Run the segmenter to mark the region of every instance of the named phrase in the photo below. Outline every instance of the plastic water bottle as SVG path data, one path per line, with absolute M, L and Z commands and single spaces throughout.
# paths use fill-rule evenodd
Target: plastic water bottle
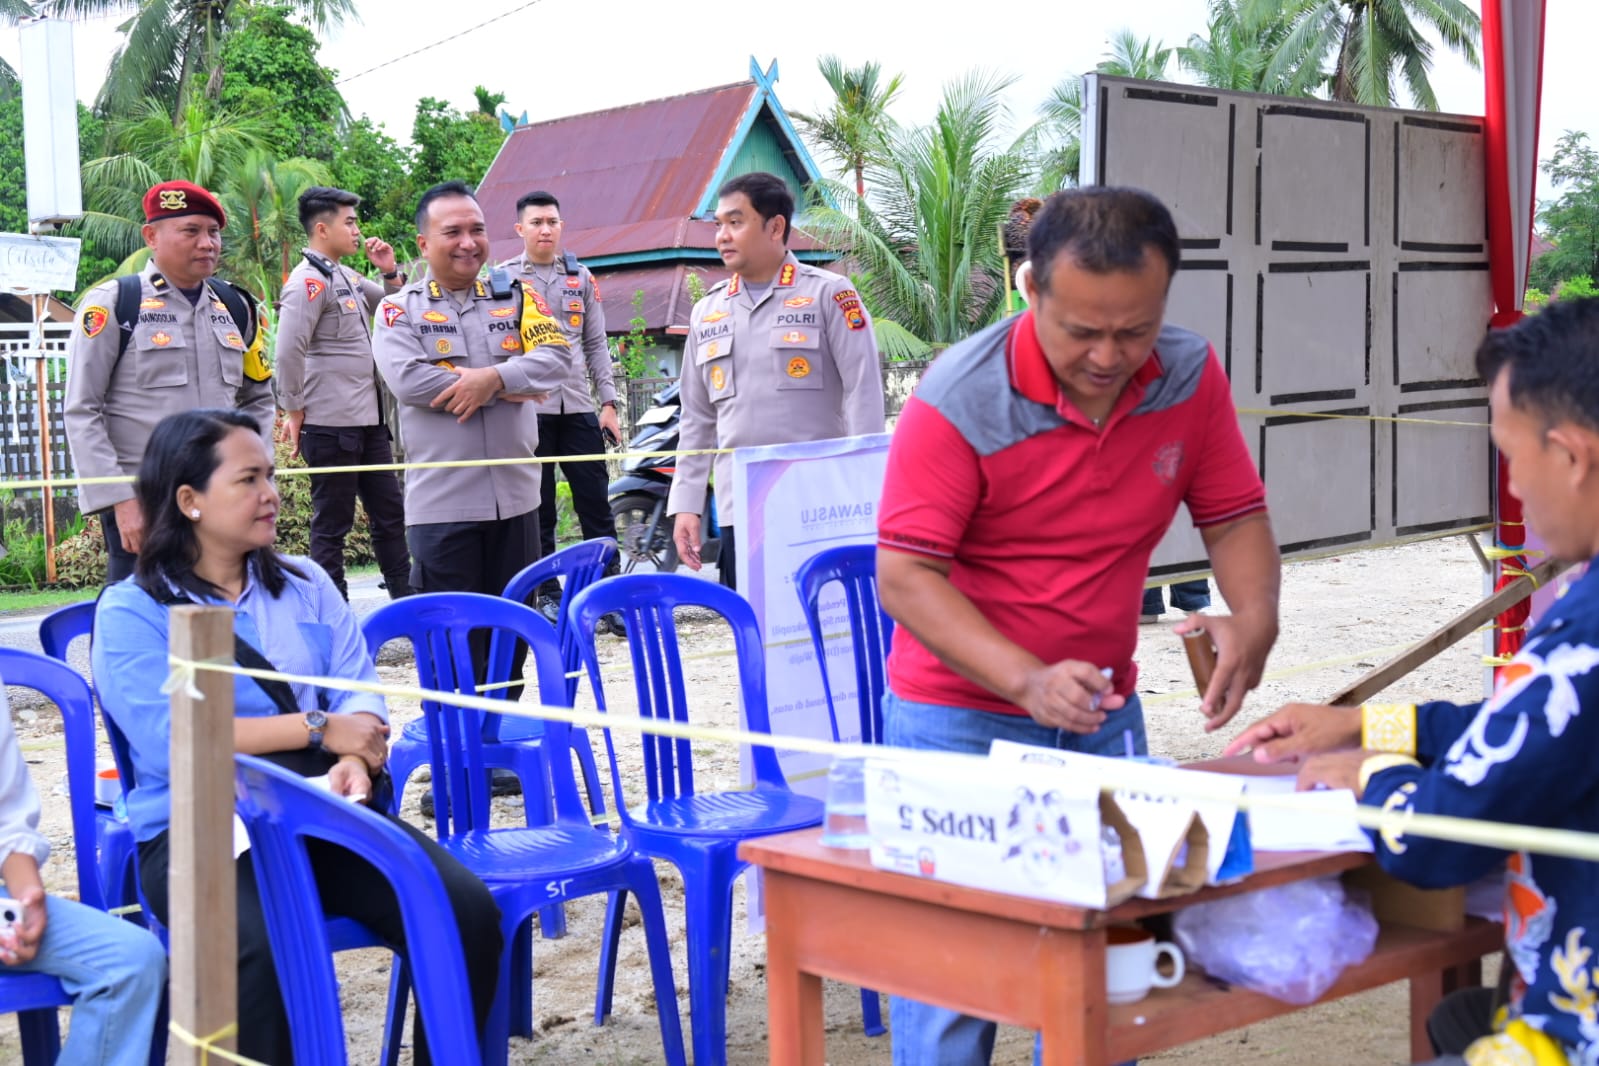
M 870 846 L 866 815 L 864 760 L 859 758 L 839 758 L 834 761 L 827 774 L 824 825 L 820 842 L 825 846 L 856 850 L 865 849 Z

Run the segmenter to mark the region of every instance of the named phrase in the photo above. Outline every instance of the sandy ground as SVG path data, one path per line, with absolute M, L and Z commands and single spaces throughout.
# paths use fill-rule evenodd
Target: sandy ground
M 1238 723 L 1254 720 L 1287 700 L 1320 700 L 1482 597 L 1482 571 L 1466 543 L 1451 539 L 1289 565 L 1285 568 L 1281 636 L 1268 667 L 1268 678 L 1246 705 Z M 613 1017 L 601 1028 L 591 1022 L 604 899 L 570 903 L 566 938 L 535 941 L 535 1039 L 511 1041 L 512 1063 L 634 1064 L 660 1061 L 659 1037 L 641 932 L 634 913 L 624 936 Z M 1330 1063 L 1398 1063 L 1409 1061 L 1405 987 L 1395 985 L 1146 1059 L 1210 1066 L 1263 1062 L 1308 1066 Z M 1186 760 L 1216 755 L 1237 726 L 1205 735 L 1180 644 L 1166 624 L 1142 627 L 1139 654 L 1151 750 Z M 59 727 L 53 711 L 13 689 L 13 707 L 20 738 L 45 800 L 45 829 L 57 849 L 46 874 L 52 890 L 69 891 L 72 883 L 67 803 L 55 790 L 63 771 Z M 737 890 L 729 1015 L 729 1062 L 742 1065 L 766 1061 L 764 939 L 745 935 L 743 886 Z M 375 1062 L 380 1041 L 389 957 L 379 952 L 351 952 L 338 957 L 351 1062 Z M 713 653 L 730 645 L 725 626 L 707 619 L 687 623 L 688 687 L 704 723 L 732 727 L 737 709 L 732 659 Z M 1411 675 L 1388 695 L 1469 700 L 1482 691 L 1481 638 L 1471 638 Z M 862 1035 L 857 991 L 829 983 L 826 1010 L 829 1061 L 837 1066 L 889 1063 L 889 1040 Z M 672 868 L 662 864 L 660 871 L 685 1031 L 693 1022 L 688 1016 L 681 882 Z M 732 748 L 697 744 L 696 772 L 709 787 L 737 783 L 737 754 Z M 1031 1061 L 1032 1035 L 1003 1029 L 993 1062 L 1020 1065 Z M 0 1025 L 0 1062 L 21 1062 L 14 1028 Z M 618 675 L 626 671 L 625 644 L 607 637 L 602 651 Z M 415 683 L 408 662 L 379 662 L 386 680 Z M 522 819 L 519 799 L 502 802 L 501 818 L 508 826 Z M 432 828 L 418 813 L 415 782 L 406 797 L 406 817 Z M 394 707 L 396 723 L 419 713 L 415 705 Z M 611 700 L 620 708 L 627 682 L 620 677 Z

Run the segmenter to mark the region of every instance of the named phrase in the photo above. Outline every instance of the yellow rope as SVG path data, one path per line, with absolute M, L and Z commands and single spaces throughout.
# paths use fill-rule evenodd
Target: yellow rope
M 267 1066 L 269 1065 L 216 1046 L 216 1042 L 236 1036 L 238 1031 L 238 1022 L 231 1022 L 207 1037 L 198 1037 L 191 1033 L 175 1020 L 169 1020 L 169 1033 L 185 1045 L 201 1050 L 201 1064 L 208 1061 L 209 1055 L 215 1055 L 219 1058 L 243 1066 Z
M 839 758 L 866 758 L 926 762 L 974 758 L 947 753 L 761 733 L 735 728 L 706 728 L 673 721 L 650 720 L 561 707 L 524 704 L 413 687 L 250 669 L 230 662 L 185 660 L 170 656 L 174 684 L 202 669 L 254 678 L 444 703 L 515 717 L 566 722 L 571 725 L 604 729 L 618 729 L 679 739 L 713 741 L 802 752 Z M 1402 811 L 1386 811 L 1358 805 L 1353 817 L 1362 827 L 1392 834 L 1409 834 L 1510 851 L 1526 851 L 1599 862 L 1599 834 Z M 1241 810 L 1271 808 L 1312 815 L 1329 813 L 1314 806 L 1314 798 L 1279 795 L 1237 795 L 1199 775 L 1172 775 L 1158 784 L 1159 794 L 1183 801 L 1199 800 L 1231 803 Z M 1108 792 L 1131 788 L 1152 791 L 1148 767 L 1107 759 L 1100 769 L 1100 790 Z

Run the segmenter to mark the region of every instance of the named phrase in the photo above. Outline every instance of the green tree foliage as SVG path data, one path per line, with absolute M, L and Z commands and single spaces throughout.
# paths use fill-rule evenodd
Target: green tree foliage
M 420 191 L 411 180 L 412 153 L 388 135 L 384 128 L 363 115 L 346 129 L 335 150 L 331 166 L 332 184 L 356 193 L 364 200 L 359 210 L 363 235 L 380 237 L 393 245 L 402 260 L 416 257 L 414 211 Z
M 230 173 L 223 200 L 230 219 L 224 241 L 226 272 L 230 279 L 246 286 L 260 298 L 275 304 L 305 235 L 298 218 L 298 197 L 305 188 L 331 181 L 325 163 L 302 158 L 278 159 L 269 152 L 259 149 L 248 153 Z
M 1259 9 L 1248 0 L 1210 0 L 1206 33 L 1191 35 L 1186 46 L 1175 49 L 1179 65 L 1203 85 L 1217 89 L 1287 95 L 1310 95 L 1310 86 L 1295 87 L 1288 71 L 1268 79 L 1267 72 L 1272 58 L 1287 37 L 1290 27 L 1277 8 Z
M 807 224 L 824 240 L 847 250 L 862 267 L 863 292 L 873 315 L 897 323 L 913 336 L 937 344 L 951 344 L 996 318 L 1003 302 L 1002 256 L 997 235 L 1011 205 L 1033 173 L 1021 145 L 999 146 L 1005 112 L 999 96 L 1010 82 L 976 73 L 945 88 L 937 114 L 930 125 L 896 132 L 885 161 L 867 172 L 872 193 L 863 200 L 839 182 L 826 183 L 840 208 L 815 203 Z
M 1281 19 L 1289 29 L 1274 51 L 1263 76 L 1268 84 L 1285 83 L 1289 92 L 1300 93 L 1326 88 L 1331 99 L 1378 106 L 1396 106 L 1398 85 L 1402 82 L 1415 108 L 1437 111 L 1439 105 L 1428 76 L 1432 59 L 1432 46 L 1424 34 L 1430 30 L 1451 50 L 1461 55 L 1474 67 L 1479 66 L 1480 18 L 1463 0 L 1244 0 L 1242 11 L 1252 20 Z
M 218 103 L 234 114 L 260 116 L 267 124 L 266 142 L 278 157 L 302 157 L 331 161 L 340 129 L 349 122 L 346 104 L 335 85 L 335 73 L 317 62 L 318 40 L 308 29 L 289 20 L 291 9 L 286 3 L 248 7 L 240 27 L 224 39 L 220 53 L 227 73 Z
M 22 108 L 20 96 L 0 94 L 0 233 L 24 233 L 28 231 Z M 116 259 L 102 253 L 92 239 L 85 239 L 80 250 L 78 281 L 80 289 L 115 268 Z M 88 158 L 91 153 L 98 153 L 103 131 L 102 122 L 80 104 L 78 108 L 80 158 Z M 70 301 L 74 293 L 61 291 L 55 294 Z M 67 235 L 76 235 L 69 230 Z
M 884 81 L 879 63 L 869 62 L 855 68 L 846 67 L 836 55 L 828 54 L 818 59 L 818 68 L 835 95 L 828 112 L 814 116 L 795 111 L 790 114 L 801 130 L 838 159 L 842 167 L 841 173 L 854 175 L 856 196 L 865 196 L 865 171 L 868 166 L 879 163 L 885 158 L 894 124 L 887 111 L 902 88 L 903 74 L 897 74 Z
M 1078 184 L 1081 153 L 1081 130 L 1084 105 L 1081 75 L 1068 74 L 1053 88 L 1040 109 L 1042 119 L 1032 132 L 1035 151 L 1041 161 L 1035 192 L 1045 196 L 1061 188 Z M 1148 80 L 1162 80 L 1165 76 L 1174 50 L 1147 38 L 1138 38 L 1130 29 L 1122 29 L 1110 42 L 1110 50 L 1095 67 L 1096 73 Z
M 442 181 L 461 180 L 475 187 L 483 178 L 506 136 L 495 115 L 478 111 L 462 114 L 440 99 L 425 97 L 419 101 L 413 129 L 413 140 L 416 150 L 411 176 L 413 185 L 419 191 Z
M 1539 220 L 1553 248 L 1533 262 L 1529 281 L 1536 287 L 1561 296 L 1561 284 L 1580 275 L 1599 278 L 1599 154 L 1589 143 L 1587 135 L 1580 131 L 1568 131 L 1558 140 L 1555 152 L 1542 168 L 1560 194 L 1540 205 Z

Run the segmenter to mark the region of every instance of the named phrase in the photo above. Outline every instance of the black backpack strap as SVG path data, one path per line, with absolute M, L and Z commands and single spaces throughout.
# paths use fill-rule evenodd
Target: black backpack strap
M 123 275 L 117 279 L 117 291 L 114 304 L 114 317 L 119 329 L 119 338 L 118 361 L 125 351 L 137 320 L 142 288 L 140 275 Z
M 258 326 L 254 304 L 242 291 L 232 284 L 217 277 L 208 279 L 214 292 L 228 309 L 231 316 L 239 328 L 246 350 L 254 343 Z

